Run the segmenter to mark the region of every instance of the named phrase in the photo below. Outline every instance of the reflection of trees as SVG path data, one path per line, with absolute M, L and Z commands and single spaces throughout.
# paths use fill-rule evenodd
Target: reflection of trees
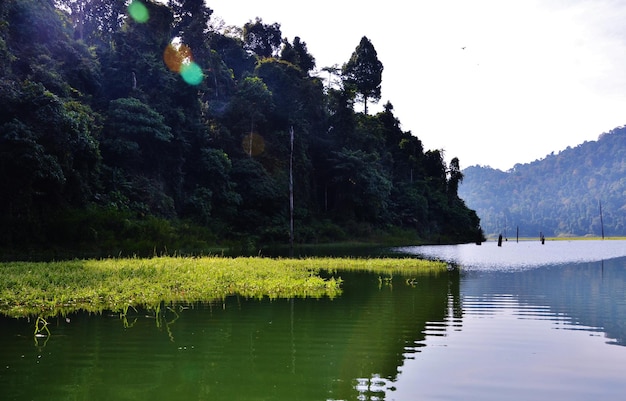
M 38 366 L 37 387 L 46 386 L 52 394 L 61 386 L 67 398 L 112 399 L 211 399 L 215 400 L 250 399 L 295 399 L 302 400 L 371 398 L 384 396 L 385 388 L 395 380 L 410 348 L 418 352 L 416 346 L 424 341 L 426 324 L 449 321 L 449 313 L 457 314 L 455 305 L 459 305 L 459 274 L 455 272 L 417 278 L 409 282 L 401 276 L 380 284 L 377 276 L 363 273 L 342 274 L 345 283 L 343 296 L 334 299 L 248 300 L 235 297 L 226 298 L 223 303 L 207 305 L 190 305 L 188 309 L 171 309 L 129 311 L 128 318 L 136 321 L 132 327 L 124 327 L 118 315 L 72 315 L 70 324 L 59 321 L 45 349 L 51 359 L 44 365 Z M 0 358 L 10 364 L 20 383 L 20 398 L 29 398 L 32 387 L 28 382 L 35 377 L 28 373 L 32 367 L 23 360 L 8 360 L 6 348 L 0 348 Z M 0 334 L 0 339 L 14 347 L 15 342 Z M 6 385 L 0 377 L 0 390 Z M 32 322 L 27 325 L 32 336 Z
M 601 329 L 613 344 L 626 345 L 626 305 L 623 301 L 626 290 L 626 257 L 606 261 L 547 267 L 512 274 L 508 273 L 493 274 L 483 277 L 478 281 L 464 287 L 465 295 L 511 294 L 519 300 L 520 304 L 548 307 L 550 315 L 569 318 L 573 324 Z
M 419 353 L 426 339 L 428 327 L 434 324 L 447 329 L 448 322 L 453 321 L 459 322 L 462 315 L 460 295 L 460 279 L 458 269 L 440 277 L 422 277 L 408 282 L 412 285 L 401 285 L 396 281 L 403 280 L 403 284 L 407 283 L 405 279 L 396 279 L 387 289 L 383 286 L 380 292 L 374 295 L 366 306 L 368 310 L 379 310 L 370 327 L 371 331 L 360 334 L 359 338 L 363 341 L 360 348 L 375 347 L 375 349 L 384 351 L 366 355 L 358 371 L 347 373 L 344 377 L 353 377 L 353 381 L 347 386 L 342 386 L 338 393 L 339 399 L 384 399 L 386 390 L 392 387 L 399 373 L 399 369 L 411 353 Z M 351 351 L 358 354 L 352 347 L 359 348 L 351 345 Z M 379 361 L 372 357 L 379 356 Z

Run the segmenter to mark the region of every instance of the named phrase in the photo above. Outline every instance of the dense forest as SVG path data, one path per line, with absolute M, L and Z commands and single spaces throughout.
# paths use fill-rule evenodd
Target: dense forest
M 473 166 L 463 170 L 465 178 L 459 189 L 459 194 L 478 214 L 481 219 L 481 224 L 486 234 L 515 236 L 518 227 L 521 236 L 539 236 L 540 231 L 549 236 L 603 236 L 626 236 L 626 127 L 619 127 L 600 136 L 597 141 L 588 141 L 573 148 L 569 147 L 557 154 L 552 153 L 543 159 L 527 164 L 517 164 L 509 171 L 505 172 L 486 167 Z
M 478 218 L 456 194 L 463 177 L 457 158 L 446 164 L 442 150 L 424 150 L 419 138 L 402 130 L 389 101 L 376 116 L 367 113 L 367 105 L 380 101 L 383 67 L 370 40 L 364 36 L 343 66 L 318 69 L 302 38 L 283 38 L 279 23 L 268 24 L 258 17 L 241 27 L 230 27 L 212 20 L 212 10 L 201 0 L 170 0 L 167 4 L 135 0 L 3 0 L 0 4 L 0 174 L 4 186 L 0 198 L 0 248 L 5 250 L 74 249 L 97 252 L 143 252 L 147 250 L 200 250 L 212 244 L 239 244 L 256 249 L 265 245 L 290 242 L 290 214 L 293 210 L 296 243 L 313 243 L 373 237 L 383 232 L 426 241 L 469 242 L 482 235 Z M 290 208 L 290 172 L 292 176 L 294 207 Z

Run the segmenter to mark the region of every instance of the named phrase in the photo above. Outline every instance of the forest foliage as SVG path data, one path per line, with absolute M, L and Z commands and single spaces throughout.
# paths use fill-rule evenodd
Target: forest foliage
M 284 243 L 289 239 L 289 191 L 290 129 L 294 132 L 293 163 L 296 241 L 309 243 L 342 240 L 401 229 L 424 239 L 451 242 L 472 241 L 481 234 L 478 217 L 456 194 L 462 177 L 457 160 L 448 167 L 442 150 L 425 151 L 419 138 L 403 130 L 390 102 L 376 115 L 367 114 L 367 105 L 379 101 L 383 63 L 377 59 L 373 44 L 364 36 L 343 69 L 325 68 L 319 71 L 302 38 L 283 38 L 278 23 L 267 24 L 259 17 L 241 27 L 229 27 L 212 20 L 212 10 L 201 0 L 170 0 L 167 4 L 134 0 L 4 0 L 0 7 L 0 176 L 5 186 L 0 197 L 0 242 L 4 249 L 67 247 L 108 251 L 182 246 L 179 239 L 197 239 L 196 247 L 230 240 L 251 244 Z M 327 84 L 325 72 L 331 72 L 337 84 Z M 365 112 L 354 111 L 357 100 L 365 104 Z
M 598 141 L 588 141 L 531 163 L 515 165 L 510 171 L 505 172 L 487 167 L 473 166 L 463 170 L 464 179 L 459 189 L 459 194 L 471 208 L 476 210 L 481 219 L 481 225 L 486 234 L 515 236 L 519 227 L 520 236 L 538 237 L 540 232 L 547 236 L 603 236 L 626 236 L 626 127 L 619 127 L 599 136 Z

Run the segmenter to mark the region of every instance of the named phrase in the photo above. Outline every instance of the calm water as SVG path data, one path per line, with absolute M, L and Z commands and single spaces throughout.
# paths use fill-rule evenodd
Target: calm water
M 494 244 L 405 248 L 402 252 L 446 260 L 462 268 L 437 277 L 421 277 L 407 282 L 406 276 L 380 280 L 376 274 L 344 274 L 344 294 L 337 299 L 249 300 L 232 297 L 219 304 L 175 305 L 158 313 L 134 310 L 125 321 L 117 315 L 76 314 L 52 321 L 50 337 L 33 337 L 33 320 L 0 318 L 0 400 L 463 400 L 623 400 L 626 389 L 626 241 L 609 241 L 509 243 L 500 248 Z

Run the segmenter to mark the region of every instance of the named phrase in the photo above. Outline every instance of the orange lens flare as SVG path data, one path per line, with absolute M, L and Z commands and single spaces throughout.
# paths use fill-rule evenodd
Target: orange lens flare
M 263 137 L 261 135 L 254 133 L 250 133 L 243 138 L 242 143 L 242 147 L 245 153 L 251 156 L 255 156 L 260 154 L 264 152 L 265 145 Z
M 182 44 L 179 46 L 175 46 L 170 43 L 165 49 L 163 55 L 163 59 L 167 67 L 173 72 L 180 73 L 182 67 L 184 63 L 189 63 L 192 58 L 192 53 L 190 48 L 186 45 Z
M 170 43 L 165 49 L 163 53 L 163 60 L 169 70 L 178 73 L 182 77 L 185 82 L 191 85 L 198 85 L 203 81 L 204 75 L 201 67 L 193 61 L 193 57 L 191 49 L 187 45 Z

